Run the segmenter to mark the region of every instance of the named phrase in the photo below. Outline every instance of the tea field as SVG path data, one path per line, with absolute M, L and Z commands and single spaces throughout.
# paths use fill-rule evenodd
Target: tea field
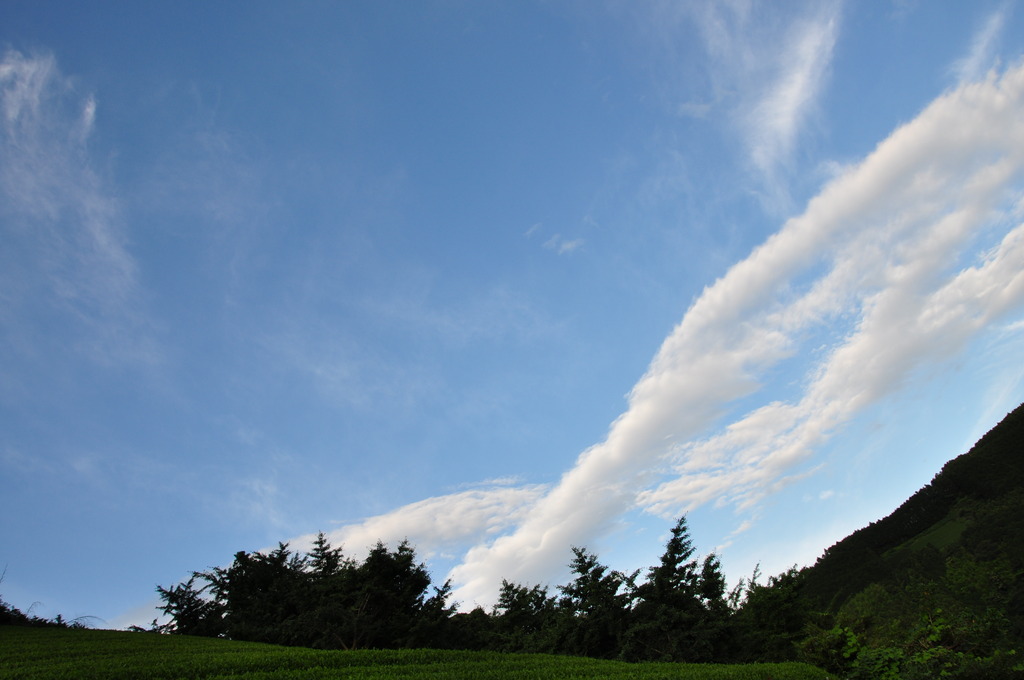
M 735 665 L 646 663 L 637 664 L 562 656 L 431 650 L 394 650 L 325 651 L 203 638 L 96 630 L 42 628 L 0 626 L 0 680 L 177 679 L 202 680 L 256 680 L 364 678 L 368 679 L 425 678 L 436 680 L 481 679 L 504 680 L 525 680 L 613 678 L 648 680 L 825 680 L 831 676 L 816 668 L 798 663 Z

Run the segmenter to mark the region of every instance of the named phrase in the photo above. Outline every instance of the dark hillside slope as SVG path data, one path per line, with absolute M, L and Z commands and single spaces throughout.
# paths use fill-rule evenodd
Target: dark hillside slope
M 944 557 L 962 549 L 985 560 L 1004 554 L 1010 558 L 1017 573 L 1024 567 L 1024 429 L 1024 407 L 1023 403 L 979 440 L 969 451 L 948 462 L 931 482 L 913 495 L 890 515 L 857 531 L 825 551 L 814 565 L 805 570 L 804 594 L 826 610 L 836 611 L 851 597 L 873 583 L 888 584 L 904 581 L 910 572 L 931 576 L 927 571 L 944 569 Z

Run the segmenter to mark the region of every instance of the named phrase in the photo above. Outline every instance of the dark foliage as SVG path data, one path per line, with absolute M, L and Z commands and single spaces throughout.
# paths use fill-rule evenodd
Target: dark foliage
M 635 588 L 634 596 L 636 604 L 631 614 L 631 624 L 626 634 L 621 655 L 628 660 L 707 662 L 722 658 L 727 645 L 730 612 L 725 599 L 725 581 L 716 555 L 709 555 L 701 562 L 693 558 L 695 551 L 684 515 L 674 526 L 659 564 L 650 568 L 646 581 Z
M 205 636 L 219 636 L 223 630 L 223 612 L 218 602 L 204 597 L 203 591 L 195 586 L 198 574 L 194 574 L 189 580 L 168 589 L 158 586 L 157 591 L 164 603 L 160 609 L 171 618 L 170 622 L 160 627 L 154 623 L 154 627 L 161 632 Z
M 0 598 L 0 626 L 7 625 L 41 627 L 76 628 L 87 628 L 89 619 L 94 621 L 94 617 L 84 617 L 68 620 L 59 614 L 52 618 L 46 618 L 24 612 Z
M 627 624 L 632 595 L 633 576 L 627 576 L 617 571 L 610 570 L 599 562 L 597 556 L 580 547 L 574 547 L 570 567 L 574 578 L 570 583 L 559 587 L 562 595 L 558 602 L 559 621 L 558 650 L 569 654 L 599 658 L 614 658 L 618 653 Z
M 188 581 L 171 588 L 156 588 L 164 604 L 160 608 L 171 620 L 157 628 L 160 632 L 227 637 L 231 639 L 322 648 L 354 649 L 428 646 L 440 639 L 454 611 L 447 604 L 450 586 L 431 589 L 431 579 L 424 564 L 417 562 L 414 549 L 404 541 L 394 551 L 379 542 L 361 564 L 344 556 L 340 549 L 332 548 L 323 534 L 319 534 L 309 555 L 293 554 L 285 543 L 268 553 L 237 552 L 230 567 L 194 573 Z
M 1024 489 L 1024 404 L 1009 414 L 968 452 L 948 462 L 930 483 L 916 493 L 889 516 L 857 531 L 825 551 L 814 566 L 807 570 L 804 592 L 821 606 L 835 612 L 851 597 L 872 583 L 898 581 L 906 570 L 893 552 L 942 522 L 962 521 L 969 526 L 963 539 L 975 548 L 983 548 L 986 541 L 997 553 L 1005 546 L 1017 549 L 1009 552 L 1024 561 L 1024 524 L 1019 513 L 1021 496 Z M 996 508 L 1004 508 L 1001 518 L 1009 521 L 996 525 L 991 523 L 993 513 L 1000 514 Z M 1015 506 L 1017 510 L 1015 515 L 1007 517 Z
M 770 577 L 767 584 L 759 584 L 757 572 L 748 582 L 740 585 L 745 591 L 742 606 L 736 611 L 730 623 L 734 637 L 734 658 L 747 662 L 757 662 L 762 660 L 783 661 L 795 660 L 798 656 L 798 645 L 804 637 L 811 613 L 808 601 L 802 594 L 804 575 L 795 567 L 777 576 Z
M 546 588 L 536 585 L 529 587 L 519 585 L 503 580 L 499 598 L 492 617 L 493 624 L 489 628 L 489 648 L 498 651 L 547 652 L 555 651 L 560 620 L 564 613 L 559 609 L 557 599 L 549 595 Z
M 32 619 L 15 607 L 0 599 L 0 625 L 29 625 Z
M 851 678 L 1019 678 L 1024 676 L 1024 662 L 1016 650 L 1024 650 L 1024 507 L 1024 404 L 984 436 L 970 451 L 948 462 L 933 480 L 887 517 L 860 530 L 828 549 L 803 575 L 802 598 L 816 612 L 800 645 L 802 658 Z

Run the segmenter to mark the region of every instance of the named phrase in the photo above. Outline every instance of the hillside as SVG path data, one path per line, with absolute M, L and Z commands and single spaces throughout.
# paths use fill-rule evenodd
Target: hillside
M 790 602 L 804 613 L 797 657 L 853 680 L 885 678 L 1024 678 L 1019 650 L 1024 649 L 1024 477 L 1024 408 L 1021 404 L 965 453 L 948 462 L 932 480 L 886 517 L 859 530 L 827 549 L 815 564 L 794 576 Z
M 945 558 L 963 549 L 978 559 L 989 560 L 1003 554 L 1010 558 L 1014 572 L 1019 573 L 1024 566 L 1024 517 L 1020 511 L 1024 504 L 1024 405 L 1020 405 L 985 435 L 967 452 L 948 462 L 929 484 L 922 488 L 888 516 L 861 529 L 827 549 L 819 560 L 805 572 L 804 594 L 831 611 L 838 611 L 849 598 L 873 583 L 891 583 L 905 580 L 909 572 L 922 572 L 935 577 Z

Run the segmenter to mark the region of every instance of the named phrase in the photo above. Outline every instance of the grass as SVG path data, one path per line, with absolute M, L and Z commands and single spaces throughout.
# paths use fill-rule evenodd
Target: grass
M 97 630 L 40 628 L 0 626 L 0 680 L 131 679 L 252 680 L 364 678 L 373 679 L 399 678 L 525 680 L 612 678 L 647 680 L 822 680 L 830 677 L 824 671 L 798 663 L 737 665 L 648 663 L 636 664 L 562 656 L 431 650 L 398 650 L 324 651 L 213 639 Z
M 915 552 L 930 546 L 941 550 L 945 550 L 958 543 L 963 533 L 971 523 L 960 508 L 955 508 L 943 518 L 908 541 L 887 552 L 887 555 L 893 555 L 905 551 Z

